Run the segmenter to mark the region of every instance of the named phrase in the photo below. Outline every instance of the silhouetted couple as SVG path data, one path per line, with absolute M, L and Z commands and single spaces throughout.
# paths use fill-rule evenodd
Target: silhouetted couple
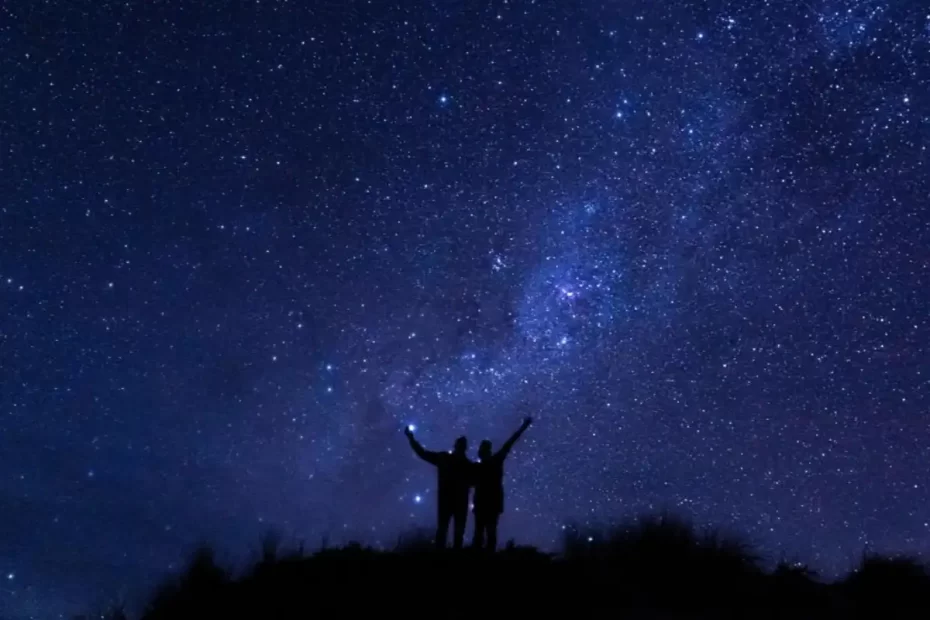
M 450 520 L 453 524 L 453 547 L 462 548 L 467 518 L 470 488 L 474 487 L 474 517 L 475 521 L 473 546 L 495 550 L 497 542 L 497 530 L 499 519 L 504 507 L 503 470 L 504 461 L 515 443 L 533 421 L 527 416 L 521 426 L 496 453 L 492 451 L 492 442 L 484 439 L 479 446 L 478 461 L 473 462 L 466 456 L 467 440 L 464 436 L 457 439 L 451 452 L 436 452 L 426 450 L 415 438 L 409 426 L 405 431 L 411 446 L 420 458 L 436 467 L 438 471 L 438 481 L 436 547 L 445 547 Z

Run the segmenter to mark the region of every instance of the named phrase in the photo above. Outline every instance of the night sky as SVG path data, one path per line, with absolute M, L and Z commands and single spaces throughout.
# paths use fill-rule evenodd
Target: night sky
M 400 430 L 411 423 L 427 448 L 448 449 L 457 435 L 502 442 L 528 413 L 536 419 L 507 462 L 507 505 L 501 537 L 554 548 L 566 519 L 595 522 L 666 508 L 744 532 L 770 557 L 801 558 L 829 575 L 847 569 L 863 550 L 930 552 L 930 211 L 930 15 L 923 0 L 760 2 L 488 0 L 383 1 L 117 2 L 71 0 L 0 5 L 0 616 L 58 615 L 117 597 L 137 598 L 182 561 L 197 541 L 212 541 L 231 559 L 247 557 L 270 527 L 292 540 L 393 544 L 400 532 L 434 523 L 435 472 L 412 454 Z

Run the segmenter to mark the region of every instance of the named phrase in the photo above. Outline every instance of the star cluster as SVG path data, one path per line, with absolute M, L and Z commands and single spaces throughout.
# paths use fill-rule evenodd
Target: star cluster
M 458 435 L 502 442 L 527 413 L 537 419 L 509 459 L 503 537 L 552 548 L 566 519 L 595 523 L 664 508 L 746 532 L 770 557 L 798 557 L 830 575 L 846 569 L 863 549 L 929 551 L 930 255 L 930 63 L 930 14 L 917 0 L 820 0 L 807 3 L 499 0 L 491 2 L 73 2 L 0 6 L 0 370 L 0 615 L 52 617 L 113 596 L 135 600 L 202 539 L 242 555 L 271 527 L 292 538 L 392 545 L 401 532 L 433 523 L 434 472 L 410 453 L 401 430 L 411 424 L 428 448 L 446 449 Z

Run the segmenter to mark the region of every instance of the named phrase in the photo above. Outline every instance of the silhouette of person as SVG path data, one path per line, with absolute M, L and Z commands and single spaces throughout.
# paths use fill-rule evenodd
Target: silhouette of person
M 439 548 L 445 548 L 450 521 L 453 521 L 453 546 L 457 549 L 462 548 L 467 518 L 473 463 L 466 457 L 467 439 L 463 436 L 455 440 L 453 452 L 436 452 L 426 450 L 415 438 L 412 430 L 407 426 L 405 433 L 413 450 L 420 458 L 436 467 L 438 472 L 437 523 L 435 544 Z
M 498 452 L 493 453 L 491 440 L 483 440 L 479 447 L 479 461 L 473 465 L 475 490 L 474 497 L 474 512 L 475 522 L 473 546 L 477 548 L 485 548 L 492 551 L 496 549 L 498 523 L 504 507 L 503 468 L 504 461 L 515 443 L 532 422 L 531 417 L 526 417 L 518 430 L 506 441 Z

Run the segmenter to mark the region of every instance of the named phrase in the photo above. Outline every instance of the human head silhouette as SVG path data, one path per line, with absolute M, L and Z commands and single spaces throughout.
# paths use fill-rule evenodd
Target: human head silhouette
M 478 452 L 478 456 L 480 460 L 484 461 L 488 459 L 492 456 L 492 442 L 486 439 L 481 441 Z
M 458 455 L 463 455 L 467 450 L 467 439 L 464 435 L 455 440 L 453 452 Z

